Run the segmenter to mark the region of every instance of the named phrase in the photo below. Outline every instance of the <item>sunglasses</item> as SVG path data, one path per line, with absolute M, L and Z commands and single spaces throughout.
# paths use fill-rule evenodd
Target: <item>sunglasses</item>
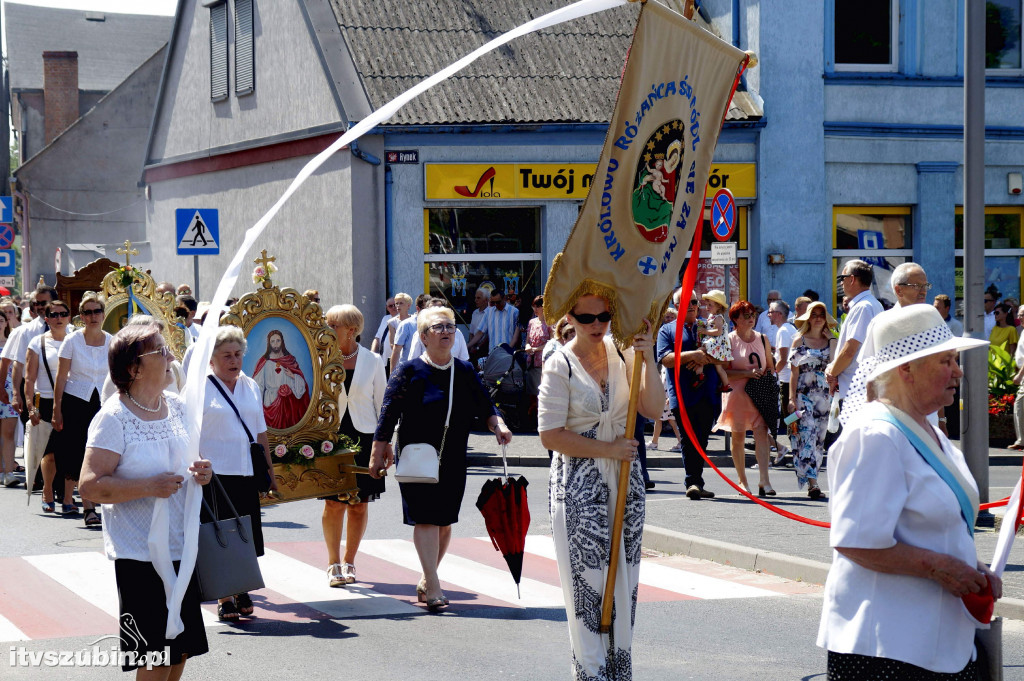
M 841 274 L 836 276 L 836 281 L 840 283 L 844 281 L 846 278 L 854 276 L 855 275 L 849 274 Z
M 453 333 L 456 329 L 456 325 L 449 323 L 440 323 L 429 326 L 429 330 L 437 334 L 446 333 Z
M 35 301 L 31 303 L 32 308 L 33 307 L 45 307 L 48 303 L 48 301 Z
M 583 313 L 579 314 L 572 312 L 569 313 L 572 317 L 582 324 L 587 325 L 594 323 L 596 321 L 603 323 L 607 323 L 611 320 L 612 316 L 609 311 L 605 311 L 598 314 Z
M 93 308 L 95 309 L 81 310 L 80 313 L 83 316 L 87 316 L 102 315 L 105 311 L 101 308 Z
M 49 318 L 66 318 L 70 316 L 70 312 L 66 311 L 55 312 L 51 312 L 46 315 Z
M 145 356 L 155 354 L 160 354 L 164 359 L 171 355 L 171 350 L 165 345 L 161 345 L 158 349 L 144 353 L 140 354 L 139 357 L 140 359 Z

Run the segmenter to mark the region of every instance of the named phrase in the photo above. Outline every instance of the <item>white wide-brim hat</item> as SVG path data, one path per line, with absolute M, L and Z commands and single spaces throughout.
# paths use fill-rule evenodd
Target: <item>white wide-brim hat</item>
M 954 336 L 940 314 L 932 305 L 914 304 L 885 312 L 876 317 L 871 326 L 871 340 L 876 351 L 873 359 L 875 364 L 865 380 L 870 381 L 903 364 L 926 356 L 951 350 L 960 351 L 990 344 L 987 340 Z

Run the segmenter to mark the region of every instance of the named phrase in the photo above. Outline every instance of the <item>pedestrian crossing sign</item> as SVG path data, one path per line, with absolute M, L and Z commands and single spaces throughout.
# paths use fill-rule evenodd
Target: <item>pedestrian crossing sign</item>
M 216 255 L 220 254 L 219 237 L 219 215 L 217 209 L 180 208 L 176 210 L 176 239 L 178 255 Z

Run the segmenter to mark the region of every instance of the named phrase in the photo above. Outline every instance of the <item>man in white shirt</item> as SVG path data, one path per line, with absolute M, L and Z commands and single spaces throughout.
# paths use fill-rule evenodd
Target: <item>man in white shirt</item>
M 474 302 L 476 307 L 473 311 L 469 328 L 469 333 L 471 338 L 479 331 L 483 320 L 484 314 L 489 305 L 489 292 L 487 289 L 479 288 L 475 291 Z
M 514 349 L 518 347 L 521 333 L 518 310 L 515 306 L 507 305 L 503 291 L 496 289 L 491 292 L 490 300 L 491 306 L 485 311 L 480 327 L 470 340 L 469 347 L 471 352 L 482 345 L 483 340 L 486 335 L 489 354 L 494 348 L 503 343 L 507 344 Z
M 949 296 L 944 294 L 937 294 L 934 299 L 933 304 L 942 316 L 950 330 L 956 338 L 963 336 L 963 324 L 951 314 L 951 300 Z
M 382 318 L 371 345 L 371 351 L 383 357 L 390 357 L 391 342 L 390 344 L 388 323 L 396 313 L 395 301 L 392 297 L 387 299 L 386 304 L 386 313 Z
M 23 324 L 13 331 L 0 354 L 0 376 L 5 376 L 13 364 L 12 378 L 13 394 L 8 396 L 4 386 L 0 384 L 0 401 L 11 404 L 18 412 L 24 412 L 23 389 L 24 371 L 28 342 L 45 332 L 47 328 L 43 312 L 46 305 L 57 297 L 56 290 L 45 285 L 36 288 L 30 308 L 34 320 Z M 27 419 L 27 411 L 22 418 L 23 424 Z
M 991 287 L 984 292 L 984 299 L 983 297 L 985 315 L 984 318 L 984 338 L 989 339 L 992 330 L 996 324 L 994 310 L 999 298 L 999 292 Z
M 432 297 L 427 294 L 420 294 L 416 300 L 416 306 L 417 314 L 412 315 L 400 323 L 396 332 L 391 354 L 390 365 L 392 375 L 396 371 L 401 362 L 408 361 L 412 356 L 410 351 L 413 340 L 417 333 L 417 326 L 416 321 L 419 311 L 423 310 L 429 303 Z
M 456 329 L 451 352 L 453 356 L 468 362 L 470 357 L 465 337 L 460 329 Z M 409 355 L 410 359 L 418 357 L 423 354 L 424 348 L 419 333 L 415 333 L 412 340 Z M 444 299 L 438 298 L 432 298 L 427 307 L 448 307 L 448 303 Z
M 867 329 L 872 319 L 883 311 L 881 304 L 869 291 L 873 280 L 872 266 L 862 260 L 854 259 L 847 262 L 841 274 L 837 276 L 837 282 L 842 284 L 844 295 L 849 297 L 849 311 L 840 331 L 836 356 L 826 368 L 825 374 L 832 393 L 838 393 L 841 400 L 845 397 L 858 365 L 857 356 L 867 336 Z
M 769 313 L 772 303 L 781 299 L 781 293 L 777 290 L 770 290 L 767 296 L 765 308 L 759 316 L 754 329 L 757 333 L 765 334 L 769 339 L 769 341 L 773 340 L 775 335 L 772 321 L 769 316 Z

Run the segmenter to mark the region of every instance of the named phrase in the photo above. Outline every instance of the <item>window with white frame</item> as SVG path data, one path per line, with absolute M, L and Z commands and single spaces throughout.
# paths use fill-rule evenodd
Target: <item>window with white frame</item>
M 1022 41 L 1024 37 L 1022 30 L 1022 0 L 986 0 L 986 70 L 991 75 L 1019 75 L 1024 74 L 1022 67 Z
M 899 24 L 899 0 L 832 0 L 834 8 L 833 16 L 834 24 L 831 28 L 834 36 L 834 48 L 833 63 L 836 71 L 859 71 L 894 72 L 898 70 Z

